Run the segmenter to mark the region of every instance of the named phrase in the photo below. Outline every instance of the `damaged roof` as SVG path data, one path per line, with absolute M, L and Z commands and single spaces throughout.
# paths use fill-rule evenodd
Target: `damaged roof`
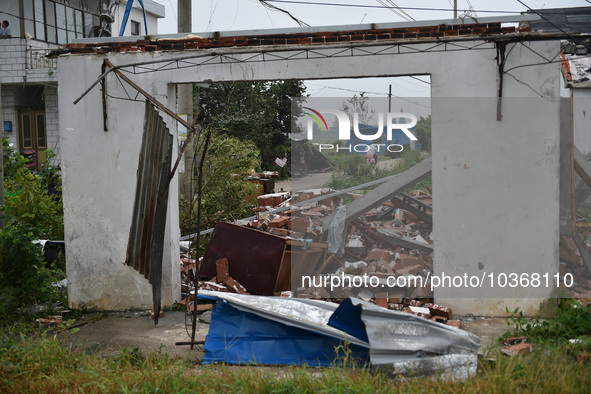
M 91 38 L 74 40 L 74 42 L 63 46 L 70 53 L 99 53 L 144 51 L 148 52 L 159 51 L 176 51 L 227 47 L 300 45 L 353 42 L 373 42 L 399 40 L 422 40 L 435 39 L 439 40 L 473 36 L 486 37 L 499 35 L 501 36 L 531 31 L 528 23 L 540 19 L 538 15 L 520 15 L 511 17 L 471 18 L 430 21 L 408 22 L 380 24 L 367 24 L 302 28 L 237 31 L 151 36 L 137 36 L 137 40 L 130 37 Z M 519 22 L 520 26 L 503 26 L 504 23 Z
M 532 31 L 543 31 L 549 33 L 558 33 L 562 32 L 573 33 L 591 33 L 591 6 L 584 7 L 560 8 L 542 9 L 538 9 L 527 11 L 527 14 L 536 15 L 540 15 L 540 19 L 532 21 L 530 23 Z
M 589 56 L 589 52 L 591 52 L 591 39 L 587 39 L 576 43 L 566 41 L 561 44 L 561 63 L 563 76 L 567 87 L 574 88 L 591 88 L 591 59 Z

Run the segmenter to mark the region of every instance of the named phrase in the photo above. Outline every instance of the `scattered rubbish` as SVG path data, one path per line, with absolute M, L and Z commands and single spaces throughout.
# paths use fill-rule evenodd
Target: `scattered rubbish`
M 361 298 L 387 309 L 418 315 L 442 324 L 460 326 L 461 322 L 452 320 L 451 311 L 443 313 L 429 307 L 433 301 L 433 294 L 427 279 L 433 272 L 432 223 L 421 219 L 430 217 L 432 198 L 430 193 L 420 190 L 411 194 L 403 193 L 398 199 L 371 197 L 374 206 L 370 210 L 356 208 L 357 215 L 347 222 L 349 212 L 341 200 L 342 196 L 327 188 L 306 190 L 295 193 L 284 192 L 262 195 L 257 198 L 256 214 L 252 219 L 217 224 L 203 258 L 197 268 L 195 262 L 183 256 L 181 274 L 184 300 L 193 292 L 193 277 L 198 272 L 200 290 L 272 296 L 287 291 L 295 298 L 317 299 L 337 302 L 348 297 Z M 373 276 L 385 283 L 388 277 L 398 279 L 400 283 L 412 276 L 424 278 L 423 286 L 410 283 L 373 293 L 367 289 L 342 287 L 333 291 L 318 283 L 321 275 L 341 276 L 353 279 L 357 277 Z M 403 179 L 393 179 L 387 189 L 396 191 L 428 175 L 431 168 L 422 161 L 420 166 L 406 174 Z M 292 279 L 308 275 L 313 279 L 308 283 L 292 287 Z M 331 228 L 323 229 L 323 222 L 328 217 L 334 217 Z M 218 272 L 222 260 L 225 269 Z M 414 215 L 405 208 L 420 212 Z M 398 207 L 399 201 L 403 202 L 403 207 Z M 187 310 L 192 310 L 188 301 Z
M 68 282 L 67 279 L 68 278 L 65 278 L 59 281 L 53 282 L 51 283 L 52 287 L 62 288 L 67 287 Z

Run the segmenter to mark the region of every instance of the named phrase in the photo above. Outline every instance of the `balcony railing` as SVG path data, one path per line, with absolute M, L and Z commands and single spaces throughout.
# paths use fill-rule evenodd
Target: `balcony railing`
M 57 59 L 54 58 L 50 59 L 45 56 L 55 48 L 35 48 L 30 45 L 27 49 L 28 54 L 27 58 L 27 62 L 26 69 L 39 69 L 56 68 L 57 64 Z

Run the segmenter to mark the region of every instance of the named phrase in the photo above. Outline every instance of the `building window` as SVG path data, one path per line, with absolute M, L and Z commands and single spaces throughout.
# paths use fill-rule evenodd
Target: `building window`
M 67 1 L 61 0 L 22 0 L 24 25 L 25 32 L 29 34 L 35 39 L 52 43 L 63 44 L 71 41 L 76 38 L 90 37 L 94 35 L 96 29 L 99 25 L 100 5 L 105 4 L 105 0 L 71 0 Z
M 141 26 L 140 22 L 134 21 L 132 19 L 131 24 L 131 35 L 140 35 Z

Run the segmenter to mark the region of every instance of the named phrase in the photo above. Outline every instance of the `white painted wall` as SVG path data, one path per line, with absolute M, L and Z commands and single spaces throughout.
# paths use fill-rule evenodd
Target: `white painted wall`
M 77 105 L 71 104 L 100 73 L 101 58 L 97 56 L 67 56 L 59 59 L 58 64 L 59 108 L 60 116 L 65 232 L 69 299 L 72 307 L 87 306 L 110 310 L 152 307 L 151 286 L 144 277 L 125 264 L 126 251 L 131 221 L 136 182 L 136 175 L 143 128 L 144 102 L 133 102 L 125 100 L 108 100 L 109 132 L 103 132 L 102 103 L 100 91 L 96 88 Z M 180 300 L 178 198 L 177 177 L 171 183 L 167 230 L 163 263 L 163 287 L 162 300 L 164 307 Z M 153 81 L 151 76 L 147 75 L 137 82 L 161 100 L 166 101 L 168 92 L 165 84 Z M 116 97 L 126 96 L 112 75 L 108 81 L 110 94 Z M 171 124 L 170 130 L 177 129 Z
M 572 89 L 573 95 L 573 113 L 574 135 L 574 142 L 576 147 L 585 155 L 591 153 L 591 89 L 587 88 L 581 88 L 579 89 Z
M 516 68 L 504 80 L 503 122 L 496 121 L 497 68 L 496 61 L 497 52 L 493 44 L 479 42 L 479 50 L 417 53 L 406 49 L 399 55 L 396 50 L 383 50 L 380 55 L 340 58 L 321 57 L 305 60 L 305 55 L 269 62 L 240 62 L 248 56 L 227 50 L 235 61 L 226 58 L 226 65 L 213 62 L 199 67 L 131 76 L 139 85 L 161 98 L 174 108 L 173 83 L 212 81 L 294 79 L 387 76 L 431 73 L 433 105 L 433 170 L 435 261 L 436 272 L 457 275 L 487 272 L 504 273 L 523 271 L 555 274 L 558 268 L 558 240 L 559 108 L 557 100 L 559 65 L 551 64 Z M 102 56 L 64 56 L 59 61 L 59 74 L 68 76 L 59 80 L 67 251 L 70 302 L 74 307 L 86 303 L 110 309 L 149 304 L 149 287 L 141 277 L 123 264 L 131 214 L 143 113 L 142 104 L 119 101 L 109 106 L 110 132 L 102 132 L 100 95 L 97 87 L 75 107 L 70 103 L 99 75 Z M 538 293 L 507 288 L 500 292 L 463 294 L 457 291 L 436 291 L 437 300 L 453 305 L 455 314 L 503 315 L 506 307 L 518 306 L 533 314 L 553 289 L 542 288 Z M 557 42 L 527 42 L 532 51 L 521 46 L 510 52 L 505 69 L 541 62 L 537 53 L 552 59 L 560 50 Z M 178 233 L 176 194 L 170 191 L 171 247 L 164 255 L 171 256 L 171 283 L 164 298 L 166 303 L 174 299 L 178 285 L 178 257 L 175 237 Z M 128 53 L 108 56 L 115 65 L 190 55 L 186 50 L 180 53 Z M 119 94 L 117 84 L 109 83 L 110 94 Z M 431 48 L 433 44 L 416 44 L 419 49 Z M 338 50 L 317 48 L 319 52 L 334 53 Z

